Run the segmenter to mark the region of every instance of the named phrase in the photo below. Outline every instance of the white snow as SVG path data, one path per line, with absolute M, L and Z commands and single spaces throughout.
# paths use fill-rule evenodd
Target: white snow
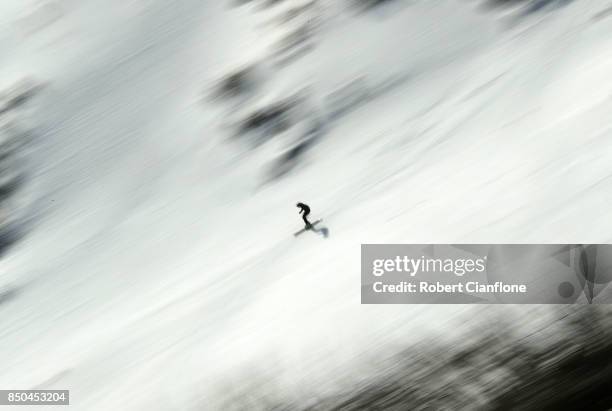
M 328 1 L 319 5 L 322 18 L 312 49 L 280 69 L 269 62 L 267 35 L 284 29 L 261 24 L 263 11 L 251 5 L 232 8 L 220 1 L 96 0 L 33 2 L 4 0 L 0 6 L 0 73 L 12 78 L 30 77 L 49 84 L 32 103 L 27 119 L 37 130 L 36 150 L 28 155 L 32 178 L 24 190 L 36 199 L 36 224 L 0 259 L 0 289 L 15 290 L 14 297 L 0 304 L 0 387 L 70 389 L 74 409 L 216 409 L 228 398 L 261 378 L 289 400 L 309 401 L 360 379 L 376 368 L 376 356 L 389 356 L 395 348 L 430 336 L 449 340 L 469 333 L 474 325 L 497 315 L 522 317 L 526 310 L 538 310 L 525 332 L 557 315 L 559 307 L 360 306 L 360 243 L 600 243 L 612 241 L 612 75 L 612 18 L 593 18 L 610 6 L 606 0 L 574 2 L 563 8 L 514 20 L 479 9 L 473 1 L 406 2 L 405 6 L 359 14 Z M 326 115 L 325 96 L 361 75 L 374 92 L 393 79 L 402 80 L 338 118 L 288 175 L 264 185 L 266 171 L 290 138 L 284 134 L 252 150 L 244 136 L 229 140 L 223 124 L 223 103 L 205 97 L 212 80 L 231 68 L 256 60 L 268 64 L 264 95 L 281 97 L 309 85 L 314 115 Z M 330 230 L 328 240 L 315 235 L 291 236 L 301 225 L 294 203 L 307 202 Z M 27 13 L 37 13 L 29 29 L 20 27 Z

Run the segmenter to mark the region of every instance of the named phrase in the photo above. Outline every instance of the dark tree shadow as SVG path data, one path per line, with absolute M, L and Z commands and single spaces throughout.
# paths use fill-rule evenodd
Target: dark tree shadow
M 27 169 L 27 161 L 22 158 L 22 153 L 28 150 L 28 144 L 32 142 L 33 135 L 30 131 L 14 130 L 11 125 L 0 129 L 0 163 L 0 258 L 2 258 L 9 248 L 22 239 L 26 232 L 26 227 L 33 217 L 23 207 L 29 208 L 31 205 L 20 205 L 18 210 L 12 202 L 19 198 L 22 187 L 28 183 L 30 175 Z M 22 214 L 22 217 L 14 217 L 18 214 Z
M 554 10 L 568 5 L 575 0 L 487 0 L 484 4 L 485 9 L 508 6 L 512 6 L 517 4 L 526 6 L 520 14 L 524 16 L 538 12 L 547 9 Z
M 21 290 L 17 288 L 12 287 L 12 288 L 0 289 L 0 305 L 2 305 L 9 302 L 17 297 Z
M 319 119 L 314 119 L 304 136 L 290 149 L 277 159 L 273 165 L 269 170 L 266 182 L 276 180 L 286 175 L 297 166 L 304 155 L 314 144 L 320 140 L 326 131 L 324 123 Z

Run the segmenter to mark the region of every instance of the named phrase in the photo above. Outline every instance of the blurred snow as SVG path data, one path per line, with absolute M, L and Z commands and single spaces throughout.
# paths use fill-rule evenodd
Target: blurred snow
M 303 19 L 277 19 L 285 11 L 252 3 L 236 6 L 221 1 L 103 0 L 5 1 L 0 6 L 0 90 L 8 90 L 23 77 L 45 85 L 23 105 L 2 113 L 33 130 L 34 141 L 25 156 L 29 177 L 17 195 L 28 196 L 18 218 L 29 221 L 24 236 L 7 247 L 0 261 L 0 387 L 70 389 L 73 407 L 87 409 L 216 409 L 230 396 L 224 380 L 249 387 L 262 376 L 291 400 L 310 401 L 354 384 L 380 368 L 376 360 L 429 337 L 452 343 L 500 317 L 519 320 L 518 333 L 527 335 L 565 314 L 560 307 L 360 306 L 359 244 L 363 243 L 595 243 L 612 241 L 612 138 L 612 19 L 605 18 L 608 1 L 570 2 L 563 7 L 527 15 L 483 10 L 478 2 L 440 1 L 389 2 L 367 12 L 339 2 L 321 1 L 300 10 L 313 16 Z M 249 95 L 230 101 L 212 93 L 220 80 L 251 64 L 259 68 Z M 301 225 L 294 203 L 304 200 L 330 229 L 330 238 L 292 235 Z M 314 18 L 316 24 L 303 35 L 309 46 L 287 59 L 277 57 L 295 49 L 286 36 Z M 286 101 L 296 102 L 286 128 L 270 131 L 279 117 L 269 116 L 267 108 Z M 257 111 L 264 113 L 263 128 L 237 133 L 235 127 Z

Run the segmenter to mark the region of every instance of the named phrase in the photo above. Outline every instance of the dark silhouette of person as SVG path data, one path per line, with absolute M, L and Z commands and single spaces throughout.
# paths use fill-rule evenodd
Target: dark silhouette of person
M 312 224 L 308 221 L 307 217 L 310 213 L 310 207 L 307 205 L 303 203 L 300 202 L 295 205 L 300 209 L 299 213 L 302 214 L 302 217 L 306 225 L 306 228 L 311 228 Z

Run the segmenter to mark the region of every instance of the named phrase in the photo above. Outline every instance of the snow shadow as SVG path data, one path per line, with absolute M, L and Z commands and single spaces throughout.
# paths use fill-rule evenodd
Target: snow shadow
M 329 236 L 329 229 L 326 227 L 316 228 L 314 227 L 310 230 L 313 231 L 313 232 L 323 236 L 324 238 L 328 238 Z

